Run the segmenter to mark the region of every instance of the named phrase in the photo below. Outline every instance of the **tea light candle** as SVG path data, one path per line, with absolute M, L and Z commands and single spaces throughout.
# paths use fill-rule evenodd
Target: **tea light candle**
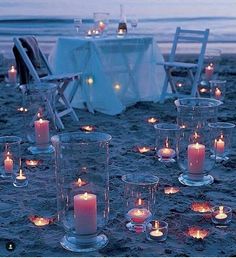
M 230 207 L 222 206 L 216 206 L 212 208 L 212 222 L 216 224 L 220 224 L 223 225 L 227 224 L 231 221 L 232 217 L 232 209 Z
M 161 242 L 166 240 L 168 232 L 168 223 L 167 223 L 164 221 L 153 220 L 149 222 L 146 227 L 146 238 L 151 241 L 156 241 Z
M 9 83 L 11 83 L 15 84 L 17 80 L 17 71 L 14 66 L 10 66 L 12 67 L 8 70 L 8 77 Z
M 81 179 L 81 178 L 77 178 L 79 179 L 75 182 L 75 186 L 80 187 L 81 187 L 87 184 L 86 183 L 86 182 Z
M 152 117 L 148 118 L 147 122 L 151 124 L 155 124 L 158 120 L 156 118 Z
M 188 145 L 188 170 L 192 179 L 198 179 L 203 176 L 204 167 L 205 157 L 205 145 L 197 143 L 192 144 Z
M 215 139 L 214 146 L 215 149 L 217 154 L 222 154 L 224 153 L 225 145 L 224 139 L 222 134 L 219 139 Z
M 216 86 L 215 93 L 215 98 L 219 100 L 221 98 L 222 94 L 221 90 L 217 87 Z
M 173 158 L 175 155 L 175 151 L 173 149 L 166 147 L 165 148 L 161 148 L 158 152 L 158 156 L 159 156 L 164 159 L 166 159 Z
M 82 126 L 80 129 L 83 131 L 85 131 L 90 132 L 95 130 L 95 127 L 90 125 L 84 125 L 86 126 Z
M 165 187 L 164 189 L 164 193 L 168 195 L 177 193 L 181 190 L 177 187 Z
M 204 213 L 211 212 L 211 208 L 212 208 L 210 204 L 207 202 L 195 202 L 191 204 L 191 210 L 196 211 L 194 212 Z
M 123 37 L 125 35 L 126 31 L 122 29 L 119 29 L 117 33 L 117 34 L 119 37 Z
M 91 37 L 92 35 L 92 30 L 88 30 L 87 33 L 87 37 Z
M 5 171 L 9 173 L 13 171 L 13 159 L 11 159 L 9 155 L 7 155 L 4 161 L 4 167 Z
M 159 229 L 159 222 L 157 221 L 155 221 L 154 229 L 156 230 L 152 230 L 150 233 L 151 236 L 154 237 L 158 237 L 163 236 L 163 234 Z
M 211 77 L 212 77 L 214 72 L 214 68 L 213 64 L 209 64 L 209 65 L 205 67 L 205 75 L 207 80 L 211 79 Z
M 53 219 L 47 218 L 35 216 L 30 216 L 29 219 L 35 226 L 42 227 L 50 224 L 55 220 Z
M 36 144 L 41 145 L 47 145 L 49 142 L 49 122 L 48 120 L 44 120 L 40 118 L 40 119 L 35 121 L 34 123 L 35 129 L 35 136 Z
M 90 194 L 86 192 L 83 194 L 79 194 L 74 196 L 74 213 L 75 229 L 77 234 L 95 234 L 97 230 L 97 196 L 94 194 Z
M 150 151 L 152 149 L 149 147 L 144 146 L 142 147 L 137 147 L 137 150 L 138 152 L 144 154 L 142 153 L 146 153 Z
M 131 209 L 128 213 L 128 215 L 132 222 L 139 224 L 141 224 L 145 222 L 147 218 L 149 218 L 151 216 L 151 212 L 148 209 L 144 208 L 135 208 Z
M 20 169 L 19 174 L 20 175 L 16 176 L 16 180 L 22 181 L 26 180 L 26 176 L 24 175 L 23 174 L 22 169 Z
M 203 239 L 208 236 L 209 233 L 208 232 L 206 229 L 202 229 L 197 227 L 190 227 L 188 230 L 187 234 L 192 237 L 196 239 Z
M 199 93 L 205 93 L 209 91 L 205 88 L 201 88 L 199 91 L 201 92 Z
M 38 165 L 39 164 L 39 160 L 26 160 L 25 162 L 27 166 L 34 167 Z

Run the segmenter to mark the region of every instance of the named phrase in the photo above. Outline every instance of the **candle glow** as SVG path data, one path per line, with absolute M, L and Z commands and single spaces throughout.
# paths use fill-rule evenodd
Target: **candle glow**
M 29 220 L 36 226 L 41 227 L 48 225 L 54 222 L 54 219 L 50 218 L 46 218 L 37 216 L 29 216 Z
M 158 119 L 154 117 L 151 117 L 147 119 L 147 122 L 151 124 L 155 124 L 158 120 Z
M 22 169 L 20 169 L 18 177 L 17 175 L 16 178 L 18 180 L 26 180 L 26 176 L 22 174 L 24 173 L 23 172 Z
M 195 202 L 191 204 L 191 210 L 193 210 L 193 211 L 202 213 L 211 212 L 211 208 L 212 208 L 210 204 L 207 202 Z
M 203 239 L 208 236 L 209 232 L 205 229 L 202 229 L 198 227 L 190 227 L 187 232 L 187 234 L 195 239 Z
M 159 222 L 157 221 L 155 221 L 154 228 L 154 230 L 150 232 L 150 235 L 154 237 L 158 237 L 163 236 L 163 231 L 162 233 L 159 229 Z
M 144 154 L 142 153 L 146 153 L 150 151 L 152 149 L 150 147 L 144 146 L 142 147 L 137 147 L 137 150 L 138 152 Z
M 133 222 L 141 224 L 148 218 L 151 216 L 151 212 L 145 208 L 135 208 L 131 209 L 128 213 L 128 215 Z
M 25 162 L 27 166 L 33 167 L 37 166 L 40 162 L 39 160 L 26 160 Z
M 95 130 L 95 127 L 91 125 L 87 125 L 83 126 L 80 128 L 82 131 L 91 132 Z
M 221 154 L 224 153 L 225 147 L 224 137 L 223 134 L 221 134 L 219 139 L 215 139 L 214 143 L 214 147 L 217 153 L 217 154 Z
M 179 192 L 181 190 L 177 187 L 171 187 L 173 186 L 169 187 L 165 187 L 164 189 L 164 193 L 168 195 L 170 194 L 174 194 Z
M 215 95 L 216 99 L 220 99 L 222 94 L 221 90 L 217 87 L 216 87 L 215 91 Z
M 227 214 L 225 213 L 224 212 L 224 206 L 219 206 L 219 213 L 214 217 L 217 219 L 222 220 L 227 218 Z

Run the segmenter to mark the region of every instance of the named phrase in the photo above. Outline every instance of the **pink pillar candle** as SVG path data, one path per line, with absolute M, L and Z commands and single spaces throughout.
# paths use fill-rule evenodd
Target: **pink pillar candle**
M 74 198 L 74 213 L 75 229 L 77 234 L 95 234 L 97 230 L 97 198 L 95 194 L 90 194 L 86 192 L 87 193 L 75 195 Z
M 35 130 L 35 136 L 36 144 L 41 145 L 45 145 L 49 143 L 49 121 L 47 120 L 40 119 L 34 122 Z
M 17 79 L 17 71 L 14 66 L 10 66 L 12 67 L 8 70 L 8 77 L 9 83 L 16 83 Z
M 205 75 L 207 80 L 210 80 L 213 75 L 214 71 L 214 67 L 213 64 L 211 64 L 205 67 Z
M 215 98 L 219 100 L 220 100 L 221 96 L 222 98 L 222 93 L 220 89 L 218 88 L 216 88 L 215 91 Z
M 192 179 L 198 179 L 203 176 L 204 167 L 205 155 L 205 145 L 197 143 L 192 144 L 188 145 L 188 170 Z
M 4 167 L 5 171 L 9 173 L 13 171 L 13 161 L 8 155 L 4 161 Z
M 220 139 L 216 140 L 218 139 L 215 139 L 215 143 L 214 144 L 215 150 L 217 154 L 223 154 L 224 152 L 225 147 L 225 143 L 223 139 L 221 137 Z

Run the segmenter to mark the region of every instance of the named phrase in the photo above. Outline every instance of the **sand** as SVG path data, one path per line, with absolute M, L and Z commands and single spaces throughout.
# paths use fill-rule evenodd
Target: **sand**
M 155 146 L 155 129 L 145 121 L 149 117 L 157 117 L 160 122 L 176 122 L 176 110 L 173 100 L 168 100 L 163 104 L 147 102 L 138 103 L 131 107 L 121 114 L 116 116 L 110 116 L 99 113 L 92 114 L 84 110 L 76 110 L 80 118 L 78 123 L 73 122 L 67 117 L 63 119 L 66 123 L 66 132 L 79 130 L 81 125 L 94 125 L 97 131 L 108 133 L 112 135 L 112 141 L 110 145 L 110 220 L 103 232 L 109 237 L 109 244 L 102 250 L 95 252 L 78 254 L 63 249 L 59 242 L 64 232 L 62 227 L 56 223 L 43 227 L 38 227 L 32 224 L 28 218 L 31 214 L 52 217 L 56 215 L 56 191 L 53 156 L 49 155 L 31 156 L 27 150 L 30 145 L 25 138 L 25 129 L 21 113 L 15 111 L 21 104 L 21 94 L 19 90 L 2 82 L 0 96 L 0 135 L 15 135 L 23 137 L 22 148 L 22 159 L 24 170 L 30 183 L 24 188 L 15 188 L 10 180 L 0 179 L 0 256 L 127 256 L 236 256 L 236 206 L 236 193 L 235 189 L 236 181 L 235 169 L 236 165 L 236 148 L 234 140 L 231 158 L 229 162 L 218 163 L 211 172 L 215 180 L 212 185 L 201 187 L 189 187 L 181 185 L 178 180 L 180 170 L 176 163 L 167 167 L 158 161 L 154 151 L 147 154 L 141 154 L 133 152 L 133 147 L 139 145 Z M 160 178 L 157 195 L 157 203 L 154 216 L 169 222 L 169 231 L 167 240 L 163 243 L 149 242 L 145 237 L 145 233 L 138 234 L 128 231 L 125 226 L 126 222 L 123 211 L 123 188 L 121 175 L 134 172 L 152 174 Z M 225 101 L 219 111 L 219 121 L 235 122 L 236 117 L 235 102 L 236 91 L 235 87 L 236 79 L 236 58 L 232 56 L 226 56 L 222 58 L 219 75 L 227 81 L 227 92 Z M 212 206 L 222 204 L 233 208 L 233 219 L 228 227 L 220 228 L 214 226 L 209 218 L 190 210 L 191 202 L 208 201 Z M 203 240 L 196 240 L 191 238 L 185 233 L 189 226 L 202 226 L 209 231 L 209 235 Z M 165 195 L 163 189 L 168 185 L 180 187 L 180 192 L 173 195 Z M 41 164 L 34 168 L 28 168 L 25 163 L 25 159 L 41 159 Z M 6 249 L 6 245 L 10 240 L 15 244 L 15 249 L 11 251 Z

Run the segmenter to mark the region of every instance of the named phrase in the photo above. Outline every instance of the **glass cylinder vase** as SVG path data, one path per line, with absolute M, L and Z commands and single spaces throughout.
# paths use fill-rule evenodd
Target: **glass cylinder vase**
M 21 164 L 21 152 L 20 148 L 21 138 L 16 136 L 3 136 L 1 137 L 0 138 L 0 165 L 1 163 L 0 169 L 1 177 L 6 178 L 14 178 L 14 177 L 19 171 Z
M 177 153 L 178 161 L 179 166 L 183 173 L 179 176 L 179 180 L 182 184 L 190 186 L 199 186 L 211 184 L 214 180 L 212 176 L 208 174 L 212 169 L 215 163 L 215 159 L 212 159 L 212 142 L 215 137 L 214 133 L 209 130 L 208 126 L 202 127 L 193 129 L 193 128 L 182 129 L 178 143 Z
M 24 113 L 25 132 L 27 140 L 33 145 L 28 148 L 32 154 L 49 153 L 53 153 L 53 148 L 50 142 L 50 134 L 53 135 L 52 132 L 56 130 L 57 128 L 55 120 L 55 114 L 54 110 L 55 100 L 57 85 L 52 83 L 34 83 L 30 84 L 20 85 L 23 95 L 23 106 L 28 111 Z
M 75 132 L 56 135 L 52 137 L 52 143 L 55 149 L 56 163 L 56 170 L 58 206 L 58 217 L 64 228 L 66 233 L 60 243 L 65 249 L 76 252 L 85 252 L 97 250 L 105 246 L 108 242 L 107 236 L 101 233 L 108 220 L 109 210 L 109 174 L 108 170 L 109 150 L 109 144 L 111 137 L 109 134 L 96 132 Z
M 179 134 L 180 127 L 176 124 L 166 123 L 158 123 L 154 125 L 154 127 L 156 131 L 156 152 L 160 162 L 175 162 L 176 152 L 177 142 Z
M 229 160 L 229 156 L 231 152 L 231 148 L 233 137 L 233 131 L 235 127 L 235 124 L 226 122 L 218 122 L 214 123 L 209 123 L 210 131 L 216 135 L 212 142 L 212 158 L 217 160 L 216 161 L 216 162 L 225 161 Z
M 124 204 L 125 218 L 129 221 L 125 226 L 130 230 L 139 233 L 145 231 L 146 223 L 153 215 L 155 211 L 155 207 L 157 186 L 159 181 L 158 177 L 151 175 L 139 174 L 135 173 L 133 174 L 127 174 L 122 176 L 122 180 L 124 184 Z
M 217 121 L 218 113 L 218 107 L 223 103 L 219 100 L 208 98 L 197 98 L 191 97 L 189 98 L 184 98 L 175 100 L 175 104 L 177 108 L 177 121 L 178 125 L 182 128 L 193 128 L 193 129 L 202 127 L 207 126 L 209 122 L 215 122 Z

